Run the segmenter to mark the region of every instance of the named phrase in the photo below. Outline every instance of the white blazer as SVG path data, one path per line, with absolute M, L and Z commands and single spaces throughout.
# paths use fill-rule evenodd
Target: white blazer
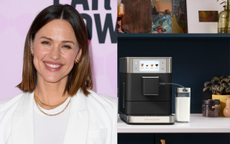
M 82 92 L 78 91 L 76 95 L 72 98 L 70 106 L 70 111 L 63 144 L 117 144 L 117 99 L 102 95 L 99 95 L 94 92 L 89 90 L 91 94 L 86 97 Z M 34 144 L 34 131 L 33 100 L 33 93 L 22 93 L 13 98 L 0 102 L 0 144 Z

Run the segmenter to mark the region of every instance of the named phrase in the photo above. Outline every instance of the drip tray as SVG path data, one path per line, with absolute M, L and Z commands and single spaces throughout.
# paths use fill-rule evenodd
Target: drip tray
M 175 119 L 174 115 L 164 116 L 135 116 L 127 115 L 120 113 L 120 118 L 125 122 L 129 124 L 143 124 L 141 125 L 147 124 L 145 125 L 152 124 L 161 124 L 165 125 L 170 124 L 174 124 L 175 120 Z

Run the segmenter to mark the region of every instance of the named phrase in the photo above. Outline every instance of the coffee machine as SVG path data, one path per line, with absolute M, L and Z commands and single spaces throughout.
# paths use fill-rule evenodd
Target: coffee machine
M 174 115 L 172 115 L 172 87 L 170 84 L 172 81 L 172 57 L 123 57 L 119 59 L 119 112 L 120 118 L 124 121 L 129 124 L 174 124 L 175 120 Z

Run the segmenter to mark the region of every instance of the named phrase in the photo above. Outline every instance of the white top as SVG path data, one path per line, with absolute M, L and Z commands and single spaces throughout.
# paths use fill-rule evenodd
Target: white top
M 38 108 L 34 100 L 34 131 L 35 135 L 34 138 L 35 144 L 63 144 L 66 128 L 69 112 L 71 101 L 70 103 L 66 110 L 60 114 L 55 116 L 48 116 L 42 113 Z M 44 109 L 42 108 L 38 105 L 42 111 L 48 114 L 55 114 L 61 112 L 67 105 L 70 99 L 70 96 L 64 103 L 56 108 L 49 110 Z
M 180 123 L 176 122 L 172 125 L 129 125 L 119 119 L 117 126 L 117 132 L 120 133 L 230 133 L 230 118 L 224 117 L 203 117 L 202 114 L 191 114 L 190 117 L 190 122 L 188 123 Z

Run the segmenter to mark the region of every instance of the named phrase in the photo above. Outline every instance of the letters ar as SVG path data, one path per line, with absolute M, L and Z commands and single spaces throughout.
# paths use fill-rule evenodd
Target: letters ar
M 112 16 L 111 13 L 107 13 L 106 16 L 103 29 L 102 28 L 100 14 L 94 14 L 94 18 L 96 26 L 98 38 L 99 43 L 104 43 L 106 37 L 107 31 L 109 28 L 111 43 L 117 43 L 117 34 L 116 27 L 117 27 L 116 25 L 114 29 L 113 26 Z M 86 23 L 88 31 L 88 39 L 90 39 L 91 41 L 92 35 L 92 20 L 91 16 L 85 13 L 81 13 L 82 17 L 86 20 Z M 88 2 L 88 0 L 72 0 L 71 5 L 71 6 L 76 7 L 77 4 L 81 4 L 83 7 L 83 8 L 85 11 L 90 10 Z M 98 0 L 92 0 L 92 5 L 91 10 L 98 10 Z M 104 0 L 104 8 L 107 10 L 111 10 L 110 1 L 111 0 Z M 54 4 L 59 4 L 59 0 L 54 0 Z

